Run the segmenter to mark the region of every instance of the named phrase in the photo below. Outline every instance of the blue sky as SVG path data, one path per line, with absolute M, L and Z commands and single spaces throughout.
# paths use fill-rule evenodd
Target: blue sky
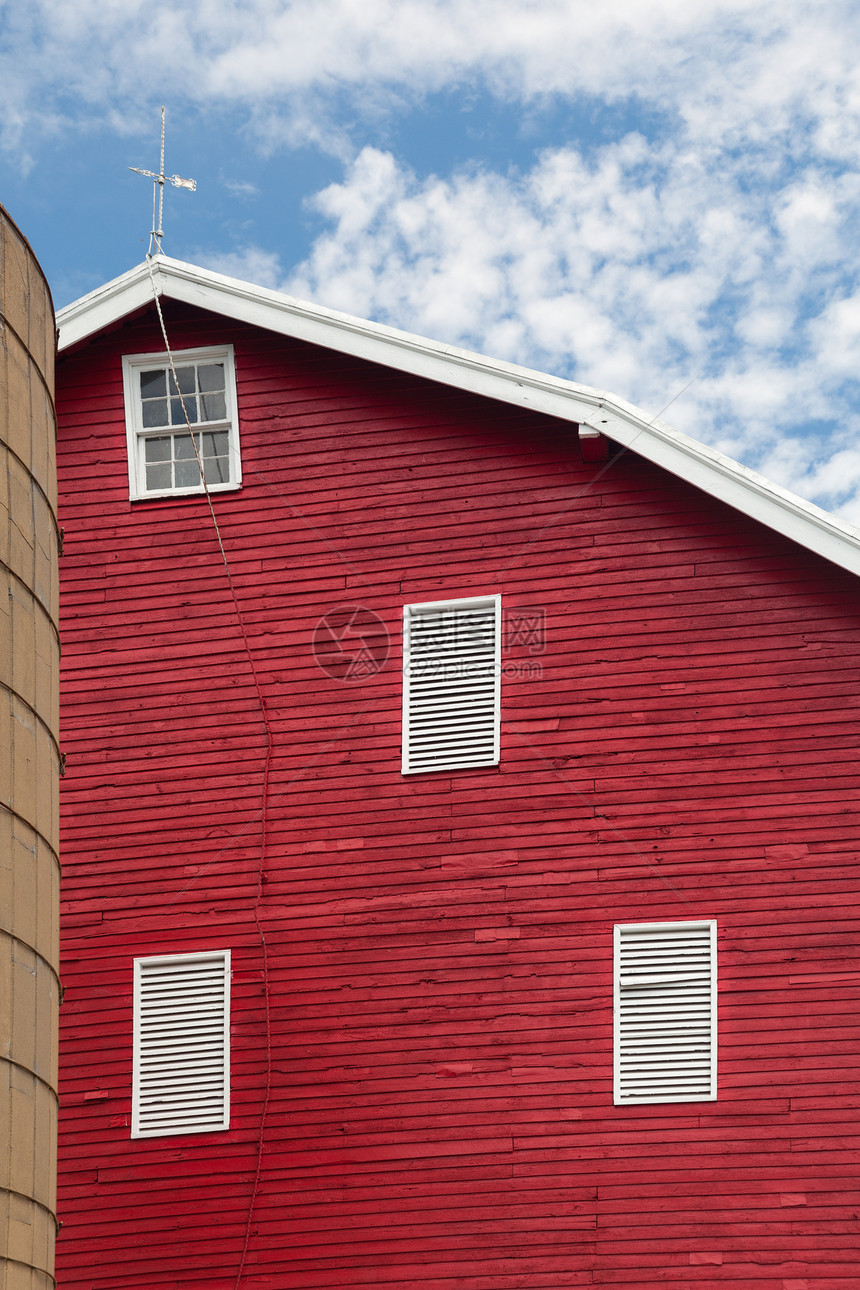
M 31 241 L 61 306 L 143 259 L 151 224 L 151 186 L 127 167 L 158 168 L 159 105 L 167 105 L 167 171 L 197 179 L 198 192 L 166 190 L 164 252 L 337 308 L 608 389 L 665 420 L 860 524 L 860 24 L 855 1 L 728 0 L 292 0 L 0 0 L 0 199 Z

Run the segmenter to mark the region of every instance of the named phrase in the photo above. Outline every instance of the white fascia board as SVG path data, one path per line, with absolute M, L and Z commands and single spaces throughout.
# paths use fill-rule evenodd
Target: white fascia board
M 153 283 L 159 294 L 240 321 L 475 394 L 594 429 L 696 487 L 851 572 L 860 575 L 860 529 L 833 516 L 729 458 L 605 392 L 346 315 L 159 255 L 58 312 L 61 351 L 152 301 Z
M 97 333 L 102 329 L 152 302 L 153 298 L 152 284 L 146 262 L 82 297 L 57 312 L 58 342 L 59 352 Z
M 609 399 L 597 412 L 580 423 L 599 430 L 612 439 L 725 503 L 852 573 L 860 574 L 860 529 L 792 493 L 745 466 L 659 421 L 648 421 L 636 410 Z

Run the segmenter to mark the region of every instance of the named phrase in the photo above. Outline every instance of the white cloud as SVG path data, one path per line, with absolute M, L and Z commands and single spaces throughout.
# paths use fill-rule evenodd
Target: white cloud
M 812 8 L 802 0 L 657 0 L 635 6 L 627 0 L 547 0 L 525 5 L 522 0 L 294 0 L 289 5 L 266 0 L 56 0 L 18 0 L 4 9 L 4 45 L 0 57 L 0 95 L 6 107 L 7 146 L 15 146 L 21 117 L 33 128 L 89 105 L 93 113 L 107 103 L 138 111 L 142 100 L 242 103 L 258 111 L 261 130 L 272 140 L 300 128 L 324 138 L 332 125 L 325 120 L 332 97 L 351 96 L 352 111 L 360 115 L 451 84 L 484 84 L 506 99 L 593 95 L 610 101 L 631 98 L 679 122 L 691 137 L 720 151 L 732 146 L 762 148 L 761 167 L 781 164 L 776 135 L 795 156 L 816 150 L 841 159 L 856 154 L 860 135 L 860 35 L 852 0 L 828 0 Z
M 259 190 L 257 186 L 250 182 L 230 179 L 226 179 L 222 181 L 225 188 L 234 195 L 241 198 L 250 198 L 258 196 Z
M 231 253 L 215 252 L 201 250 L 194 256 L 194 262 L 213 271 L 264 287 L 278 289 L 284 275 L 278 254 L 257 247 L 248 247 L 243 250 Z
M 290 272 L 270 247 L 208 256 L 211 267 L 318 298 L 320 302 L 573 376 L 623 395 L 655 412 L 695 376 L 670 419 L 794 486 L 854 513 L 860 511 L 860 470 L 851 446 L 859 428 L 860 276 L 854 262 L 860 222 L 860 36 L 854 0 L 652 0 L 648 5 L 609 0 L 291 0 L 20 0 L 6 7 L 0 63 L 0 142 L 24 166 L 37 156 L 39 134 L 81 130 L 110 111 L 116 130 L 152 122 L 152 103 L 185 101 L 206 107 L 243 106 L 263 152 L 305 141 L 343 160 L 345 179 L 320 193 L 311 212 L 324 227 L 305 263 Z M 498 173 L 480 165 L 447 175 L 416 175 L 385 150 L 362 146 L 362 122 L 379 120 L 435 89 L 454 86 L 487 90 L 527 111 L 547 101 L 623 109 L 646 123 L 589 149 L 560 137 L 526 173 Z
M 653 152 L 636 136 L 606 146 L 587 160 L 573 148 L 554 149 L 522 177 L 476 172 L 423 180 L 375 149 L 363 150 L 344 181 L 319 193 L 315 206 L 331 225 L 305 263 L 286 276 L 285 289 L 334 307 L 556 372 L 621 395 L 654 414 L 692 378 L 696 379 L 668 418 L 688 432 L 771 472 L 782 483 L 852 512 L 860 499 L 860 468 L 841 440 L 859 430 L 855 376 L 860 369 L 860 293 L 848 295 L 828 267 L 848 238 L 858 204 L 846 198 L 844 180 L 821 173 L 764 193 L 750 190 L 744 165 L 710 174 L 684 147 L 665 144 Z M 840 453 L 836 470 L 821 468 L 827 453 Z

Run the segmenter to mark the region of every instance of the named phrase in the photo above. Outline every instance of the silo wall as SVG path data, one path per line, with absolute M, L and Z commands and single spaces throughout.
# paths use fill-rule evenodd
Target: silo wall
M 0 206 L 0 1285 L 3 1290 L 41 1290 L 54 1284 L 56 1164 L 59 920 L 58 699 L 59 648 L 54 387 L 55 323 L 50 293 L 37 261 L 24 237 Z

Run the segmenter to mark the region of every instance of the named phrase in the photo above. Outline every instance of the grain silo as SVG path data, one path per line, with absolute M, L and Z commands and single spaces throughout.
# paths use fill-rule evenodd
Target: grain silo
M 53 1285 L 56 1172 L 59 867 L 58 854 L 58 616 L 54 385 L 55 323 L 49 288 L 31 248 L 0 206 L 0 603 L 0 1282 L 6 1290 L 39 1290 Z

